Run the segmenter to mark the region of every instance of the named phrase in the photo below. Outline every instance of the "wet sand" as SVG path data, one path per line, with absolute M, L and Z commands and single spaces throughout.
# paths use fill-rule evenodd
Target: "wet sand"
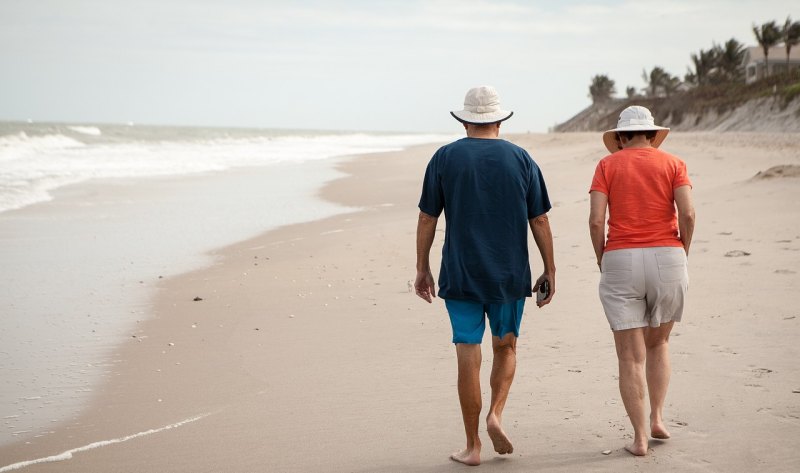
M 0 472 L 7 465 L 63 454 L 58 461 L 26 465 L 23 471 L 93 472 L 176 471 L 453 471 L 465 468 L 448 460 L 449 454 L 463 447 L 463 432 L 455 387 L 455 356 L 442 300 L 429 305 L 414 296 L 407 287 L 414 274 L 414 239 L 419 189 L 424 167 L 436 147 L 428 144 L 400 152 L 361 157 L 339 164 L 347 176 L 324 187 L 322 197 L 361 210 L 309 223 L 285 227 L 217 251 L 212 266 L 158 281 L 150 318 L 136 325 L 126 342 L 114 349 L 112 371 L 82 416 L 56 427 L 52 435 L 0 448 Z M 599 278 L 588 234 L 588 189 L 595 164 L 604 154 L 599 134 L 517 135 L 507 137 L 529 150 L 542 169 L 554 204 L 550 217 L 555 237 L 558 290 L 553 303 L 540 311 L 528 303 L 518 348 L 518 371 L 504 415 L 504 428 L 515 444 L 512 456 L 496 457 L 484 429 L 483 471 L 796 471 L 800 465 L 795 439 L 800 435 L 800 304 L 800 206 L 800 181 L 790 173 L 753 179 L 757 173 L 779 165 L 800 165 L 800 135 L 672 133 L 663 147 L 686 160 L 693 181 L 698 220 L 690 261 L 690 300 L 671 342 L 673 375 L 664 415 L 673 439 L 652 442 L 649 456 L 635 459 L 622 449 L 632 432 L 618 395 L 613 341 L 595 292 Z M 484 405 L 488 405 L 489 340 L 484 345 Z M 440 226 L 433 253 L 438 256 L 444 232 Z M 532 253 L 533 272 L 541 271 L 541 261 Z

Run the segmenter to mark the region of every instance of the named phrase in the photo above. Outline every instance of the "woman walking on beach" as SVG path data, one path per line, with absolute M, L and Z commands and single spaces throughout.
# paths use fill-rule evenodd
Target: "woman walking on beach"
M 659 149 L 670 129 L 655 125 L 650 111 L 645 107 L 631 106 L 621 112 L 617 128 L 604 132 L 603 142 L 611 153 L 598 163 L 590 189 L 590 233 L 601 274 L 599 295 L 614 337 L 619 366 L 619 386 L 622 399 L 634 430 L 634 442 L 624 448 L 634 455 L 646 455 L 648 448 L 648 427 L 645 412 L 645 388 L 649 394 L 650 406 L 649 431 L 652 438 L 665 439 L 671 437 L 663 422 L 663 407 L 671 373 L 668 346 L 669 334 L 675 322 L 681 319 L 689 280 L 687 258 L 694 228 L 695 214 L 691 197 L 691 185 L 684 161 Z M 606 231 L 606 209 L 609 213 L 607 236 Z

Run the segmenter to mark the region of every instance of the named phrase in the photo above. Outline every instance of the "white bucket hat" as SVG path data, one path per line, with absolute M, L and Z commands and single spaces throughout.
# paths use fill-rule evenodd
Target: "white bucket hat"
M 619 145 L 616 139 L 616 132 L 635 131 L 656 131 L 656 135 L 652 142 L 653 147 L 658 148 L 667 136 L 670 129 L 655 125 L 653 116 L 649 110 L 642 106 L 629 106 L 621 112 L 616 128 L 604 132 L 603 137 L 603 141 L 607 149 L 612 153 L 619 151 Z
M 460 111 L 450 111 L 451 115 L 459 121 L 463 123 L 474 124 L 487 124 L 501 122 L 511 117 L 514 112 L 502 110 L 499 105 L 499 96 L 496 90 L 491 86 L 481 86 L 470 89 L 467 93 L 464 100 L 464 109 Z

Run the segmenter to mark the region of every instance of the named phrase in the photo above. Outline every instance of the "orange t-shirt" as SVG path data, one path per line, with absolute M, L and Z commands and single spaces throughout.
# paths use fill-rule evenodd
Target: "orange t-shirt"
M 685 163 L 677 157 L 655 148 L 628 148 L 614 153 L 602 159 L 597 165 L 590 190 L 602 192 L 608 196 L 609 217 L 608 222 L 608 233 L 605 251 L 627 248 L 637 248 L 663 246 L 682 247 L 678 234 L 677 212 L 674 203 L 674 189 L 686 185 L 691 185 Z

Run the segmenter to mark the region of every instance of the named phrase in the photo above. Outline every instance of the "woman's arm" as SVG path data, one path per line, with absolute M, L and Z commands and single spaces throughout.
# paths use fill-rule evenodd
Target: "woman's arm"
M 608 201 L 607 195 L 598 191 L 590 191 L 590 206 L 589 229 L 594 251 L 596 255 L 598 267 L 600 265 L 605 245 L 606 212 Z
M 688 185 L 677 187 L 674 191 L 674 198 L 678 213 L 678 217 L 679 235 L 686 253 L 688 257 L 695 224 L 695 211 L 691 195 L 691 187 Z

